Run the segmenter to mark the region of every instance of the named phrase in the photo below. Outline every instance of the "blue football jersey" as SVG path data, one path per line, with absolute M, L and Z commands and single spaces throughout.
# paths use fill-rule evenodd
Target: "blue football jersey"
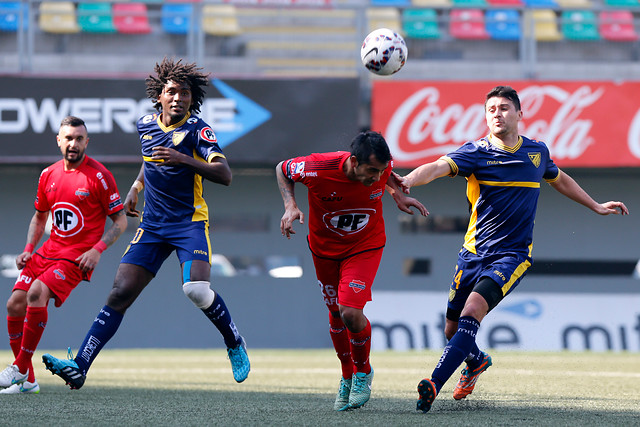
M 443 157 L 451 166 L 451 176 L 460 175 L 467 178 L 467 197 L 470 204 L 470 219 L 463 246 L 472 253 L 482 256 L 490 254 L 510 252 L 524 253 L 531 256 L 533 230 L 541 181 L 553 182 L 558 178 L 559 170 L 551 158 L 547 146 L 542 142 L 520 136 L 517 146 L 510 148 L 486 137 L 475 141 L 468 142 L 455 151 Z
M 203 178 L 186 166 L 164 166 L 161 161 L 152 159 L 152 148 L 159 146 L 169 147 L 203 162 L 208 162 L 216 156 L 224 157 L 212 128 L 199 118 L 188 113 L 178 124 L 167 127 L 162 124 L 158 113 L 146 115 L 139 119 L 137 127 L 141 143 L 144 166 L 145 201 L 143 215 L 143 222 L 159 225 L 169 223 L 184 223 L 208 220 L 208 208 L 203 196 Z

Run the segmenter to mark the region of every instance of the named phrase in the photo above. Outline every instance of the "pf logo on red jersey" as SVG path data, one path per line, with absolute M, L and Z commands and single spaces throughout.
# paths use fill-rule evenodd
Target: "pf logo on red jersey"
M 375 209 L 364 209 L 349 209 L 328 213 L 323 216 L 323 221 L 329 230 L 333 231 L 342 236 L 353 234 L 358 232 L 367 227 L 370 218 L 376 212 Z
M 52 210 L 52 219 L 53 231 L 58 235 L 62 237 L 69 237 L 75 235 L 83 229 L 84 221 L 81 211 L 75 206 L 69 203 L 64 202 L 60 202 L 53 205 Z

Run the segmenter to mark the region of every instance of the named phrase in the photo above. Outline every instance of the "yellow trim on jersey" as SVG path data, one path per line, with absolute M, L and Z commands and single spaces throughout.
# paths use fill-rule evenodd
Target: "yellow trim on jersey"
M 159 114 L 156 120 L 159 127 L 162 131 L 166 133 L 175 129 L 183 125 L 188 119 L 191 115 L 190 111 L 189 111 L 182 120 L 181 120 L 177 123 L 168 127 L 163 124 L 160 119 L 161 115 Z
M 220 153 L 215 152 L 211 153 L 207 159 L 207 162 L 210 163 L 212 159 L 216 157 L 220 157 L 226 159 L 226 157 L 225 155 L 221 153 Z
M 445 155 L 440 158 L 441 159 L 445 161 L 450 165 L 451 171 L 449 175 L 450 177 L 454 177 L 458 175 L 459 171 L 459 169 L 456 163 L 449 157 Z
M 208 218 L 205 222 L 205 235 L 207 243 L 209 258 L 209 263 L 211 266 L 212 260 L 212 248 L 210 238 L 209 227 L 209 223 Z
M 202 196 L 203 192 L 203 180 L 202 176 L 196 173 L 194 176 L 194 208 L 195 210 L 192 216 L 192 221 L 206 221 L 209 217 L 207 204 Z M 199 160 L 197 161 L 206 162 L 203 158 L 197 154 L 194 149 L 193 154 L 194 159 Z
M 491 186 L 515 187 L 540 188 L 540 182 L 511 182 L 505 181 L 507 182 L 491 181 L 481 180 L 476 182 L 480 183 L 479 184 Z
M 467 197 L 472 206 L 472 210 L 467 231 L 465 236 L 463 247 L 470 251 L 472 254 L 477 254 L 475 246 L 476 242 L 475 238 L 477 223 L 477 204 L 480 194 L 479 184 L 474 175 L 470 175 L 467 179 Z
M 505 296 L 515 282 L 517 280 L 523 276 L 526 271 L 531 265 L 530 261 L 526 260 L 517 267 L 507 283 L 502 286 L 502 292 Z
M 494 138 L 493 138 L 491 134 L 488 137 L 489 142 L 496 147 L 505 151 L 507 151 L 513 153 L 517 151 L 522 146 L 523 142 L 522 136 L 518 136 L 518 140 L 517 144 L 513 147 L 509 147 L 501 143 L 493 141 Z
M 153 162 L 160 163 L 164 162 L 164 159 L 155 159 L 150 156 L 143 156 L 143 160 L 147 162 Z

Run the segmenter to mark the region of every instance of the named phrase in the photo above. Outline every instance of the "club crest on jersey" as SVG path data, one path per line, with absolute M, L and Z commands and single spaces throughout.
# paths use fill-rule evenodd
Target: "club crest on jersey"
M 62 271 L 58 269 L 54 269 L 53 272 L 57 279 L 61 280 L 65 280 L 66 278 L 66 277 Z
M 370 209 L 363 208 L 359 209 L 349 209 L 323 214 L 323 222 L 328 229 L 342 236 L 345 236 L 357 233 L 365 228 L 368 224 L 369 220 L 375 213 L 375 209 Z
M 539 153 L 528 153 L 528 156 L 531 161 L 536 167 L 537 169 L 540 165 L 541 161 L 541 154 Z
M 83 188 L 80 188 L 75 191 L 75 195 L 81 200 L 83 200 L 90 195 L 90 193 L 87 189 Z
M 211 143 L 217 143 L 217 138 L 215 134 L 211 128 L 210 127 L 206 127 L 200 130 L 200 137 L 206 141 L 210 142 Z
M 188 132 L 186 131 L 182 131 L 180 132 L 174 131 L 172 135 L 172 142 L 174 146 L 176 146 L 180 144 Z
M 84 226 L 84 220 L 81 212 L 75 205 L 65 202 L 60 202 L 53 205 L 51 209 L 52 213 L 52 232 L 62 237 L 70 237 L 80 232 Z
M 361 291 L 366 289 L 366 287 L 365 283 L 359 280 L 353 280 L 349 283 L 349 287 L 356 293 L 358 293 Z

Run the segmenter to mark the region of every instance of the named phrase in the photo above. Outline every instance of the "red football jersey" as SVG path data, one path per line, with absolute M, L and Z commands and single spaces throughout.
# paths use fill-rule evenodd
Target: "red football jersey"
M 80 166 L 76 170 L 65 171 L 63 160 L 57 162 L 43 170 L 40 176 L 34 208 L 39 211 L 51 211 L 52 219 L 51 237 L 37 251 L 46 258 L 60 258 L 72 261 L 89 249 L 100 240 L 104 232 L 106 217 L 123 209 L 122 204 L 113 175 L 98 161 L 86 156 Z
M 386 241 L 385 229 L 382 209 L 383 205 L 382 200 L 386 184 L 391 172 L 392 164 L 385 170 L 379 181 L 368 187 L 361 183 L 349 180 L 343 170 L 344 163 L 351 155 L 347 152 L 334 152 L 332 153 L 316 153 L 306 156 L 293 158 L 283 162 L 283 174 L 295 182 L 302 182 L 308 189 L 309 211 L 308 219 L 309 229 L 309 243 L 311 251 L 318 256 L 339 259 L 366 250 L 383 247 Z

